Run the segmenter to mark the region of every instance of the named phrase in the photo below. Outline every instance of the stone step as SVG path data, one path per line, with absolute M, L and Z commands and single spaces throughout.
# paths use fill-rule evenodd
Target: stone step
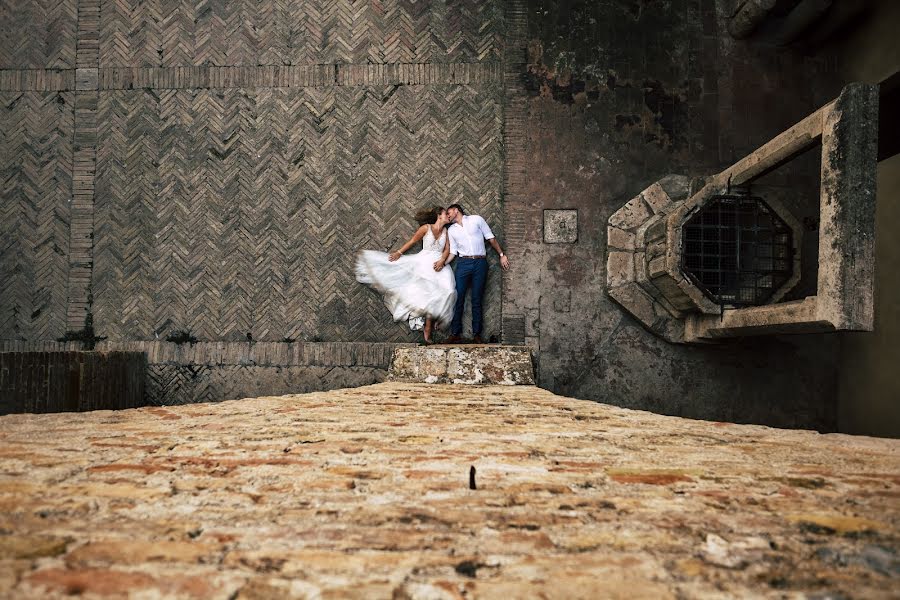
M 535 385 L 531 351 L 524 346 L 485 344 L 481 345 L 440 345 L 397 348 L 394 352 L 388 377 L 389 381 L 420 383 L 443 383 L 485 385 Z

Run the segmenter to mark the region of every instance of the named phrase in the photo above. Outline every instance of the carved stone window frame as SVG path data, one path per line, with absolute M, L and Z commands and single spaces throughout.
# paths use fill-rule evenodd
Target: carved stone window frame
M 732 166 L 704 180 L 671 175 L 655 183 L 614 213 L 608 222 L 607 293 L 654 332 L 672 342 L 707 342 L 732 337 L 767 334 L 820 332 L 841 330 L 872 331 L 874 320 L 874 256 L 875 200 L 878 132 L 878 85 L 850 84 L 835 99 Z M 681 227 L 694 211 L 732 186 L 745 186 L 816 146 L 821 144 L 820 223 L 816 295 L 799 300 L 724 310 L 710 301 L 681 271 Z M 802 230 L 794 217 L 779 203 L 768 201 L 796 233 L 794 244 L 799 245 Z

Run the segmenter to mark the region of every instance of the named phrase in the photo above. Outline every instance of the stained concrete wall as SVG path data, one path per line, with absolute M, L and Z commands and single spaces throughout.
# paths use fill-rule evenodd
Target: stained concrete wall
M 897 235 L 897 225 L 900 221 L 900 154 L 881 161 L 878 168 L 876 219 L 875 331 L 871 333 L 843 334 L 841 344 L 838 422 L 839 429 L 845 432 L 900 437 L 900 380 L 896 372 L 900 354 L 897 344 L 900 339 L 900 242 Z M 900 3 L 888 0 L 876 3 L 852 36 L 832 49 L 843 58 L 842 76 L 845 80 L 877 83 L 900 70 L 900 41 L 896 34 L 900 18 Z M 897 135 L 890 131 L 882 131 L 880 135 Z
M 627 200 L 669 172 L 702 176 L 720 171 L 834 97 L 841 87 L 834 60 L 732 40 L 723 27 L 729 2 L 674 0 L 667 2 L 572 2 L 529 0 L 525 46 L 528 51 L 519 89 L 524 105 L 521 128 L 525 140 L 519 168 L 523 174 L 507 193 L 508 231 L 515 216 L 524 220 L 522 243 L 511 250 L 514 267 L 504 287 L 504 322 L 513 315 L 524 316 L 524 339 L 538 352 L 538 384 L 557 393 L 683 416 L 831 430 L 835 428 L 837 337 L 814 335 L 738 340 L 707 347 L 672 346 L 653 335 L 605 295 L 606 221 Z M 544 209 L 577 209 L 579 238 L 572 244 L 546 244 L 543 240 Z M 816 197 L 814 160 L 781 170 L 771 183 Z M 508 202 L 520 189 L 524 198 L 517 206 Z

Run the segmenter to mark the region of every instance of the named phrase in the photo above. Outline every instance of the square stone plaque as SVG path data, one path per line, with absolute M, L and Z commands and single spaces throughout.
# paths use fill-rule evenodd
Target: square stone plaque
M 578 236 L 578 211 L 575 209 L 544 209 L 544 243 L 573 243 L 577 242 Z

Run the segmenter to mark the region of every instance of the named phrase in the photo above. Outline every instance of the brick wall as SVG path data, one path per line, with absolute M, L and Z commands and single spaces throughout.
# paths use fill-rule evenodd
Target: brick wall
M 30 352 L 0 352 L 0 414 L 21 413 L 76 412 L 95 410 L 131 408 L 145 405 L 144 391 L 146 370 L 146 355 L 141 352 L 34 351 Z
M 486 217 L 501 238 L 503 2 L 474 0 L 430 3 L 301 0 L 216 3 L 94 0 L 26 1 L 0 5 L 0 22 L 12 24 L 0 43 L 0 167 L 4 183 L 0 196 L 0 340 L 34 342 L 79 338 L 87 350 L 103 338 L 114 345 L 182 338 L 214 343 L 404 343 L 417 339 L 404 324 L 393 323 L 379 296 L 353 279 L 352 265 L 357 250 L 397 247 L 412 235 L 416 207 L 457 202 Z M 169 363 L 147 387 L 162 385 L 169 400 L 281 390 L 294 385 L 227 365 Z M 488 279 L 486 333 L 500 335 L 500 275 Z M 359 380 L 355 363 L 329 366 L 328 386 L 352 385 Z M 204 393 L 184 374 L 194 368 L 223 375 Z M 319 376 L 307 371 L 301 389 Z M 297 368 L 317 365 L 283 364 L 272 367 Z

